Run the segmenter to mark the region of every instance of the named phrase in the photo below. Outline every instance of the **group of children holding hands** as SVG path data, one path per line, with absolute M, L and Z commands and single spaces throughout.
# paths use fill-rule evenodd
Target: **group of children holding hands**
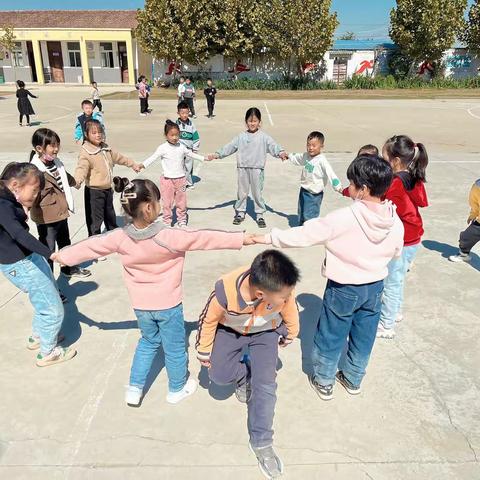
M 28 293 L 35 312 L 27 348 L 38 349 L 37 366 L 45 366 L 69 360 L 76 354 L 74 349 L 60 346 L 63 305 L 48 262 L 57 261 L 67 276 L 91 274 L 78 265 L 118 252 L 124 271 L 124 279 L 141 333 L 133 360 L 125 399 L 128 405 L 141 404 L 147 377 L 158 349 L 163 346 L 168 382 L 167 402 L 176 404 L 195 392 L 198 383 L 188 375 L 183 311 L 182 275 L 186 252 L 197 250 L 236 249 L 255 244 L 272 245 L 279 249 L 325 245 L 325 260 L 318 259 L 327 282 L 311 355 L 312 371 L 308 382 L 322 400 L 332 400 L 336 381 L 352 395 L 358 395 L 376 337 L 393 339 L 395 323 L 401 320 L 406 274 L 418 250 L 424 230 L 419 209 L 428 205 L 425 187 L 428 158 L 424 145 L 400 134 L 387 140 L 381 153 L 372 145 L 364 146 L 347 169 L 348 187 L 344 188 L 323 153 L 324 136 L 317 130 L 308 135 L 306 153 L 289 154 L 260 128 L 261 112 L 251 107 L 245 117 L 247 129 L 222 148 L 205 157 L 198 154 L 199 136 L 188 116 L 189 104 L 180 102 L 178 122 L 167 121 L 164 128 L 166 140 L 147 161 L 137 163 L 107 146 L 102 123 L 87 109 L 79 123 L 83 139 L 77 168 L 71 176 L 57 157 L 61 141 L 53 131 L 41 128 L 33 135 L 31 162 L 7 164 L 0 181 L 0 269 L 13 284 Z M 273 423 L 276 398 L 276 369 L 279 347 L 287 347 L 299 334 L 299 316 L 294 291 L 301 274 L 292 260 L 280 251 L 267 249 L 255 257 L 252 264 L 243 266 L 218 278 L 199 318 L 196 351 L 201 365 L 208 368 L 210 379 L 217 384 L 234 384 L 237 400 L 247 404 L 250 447 L 267 479 L 283 474 L 283 464 L 273 447 Z M 178 227 L 187 227 L 187 187 L 192 184 L 192 162 L 226 157 L 237 152 L 238 193 L 233 224 L 240 225 L 245 219 L 247 194 L 251 191 L 259 228 L 265 228 L 263 190 L 266 153 L 302 167 L 298 207 L 298 226 L 261 235 L 215 230 L 172 228 L 172 208 L 176 206 Z M 85 183 L 85 210 L 89 238 L 70 246 L 67 218 L 75 210 L 70 187 L 78 188 Z M 160 158 L 163 170 L 159 185 L 150 180 L 113 177 L 114 164 L 126 165 L 138 173 Z M 324 188 L 328 185 L 354 202 L 320 218 Z M 462 235 L 460 257 L 464 260 L 480 231 L 478 201 L 470 219 L 472 223 Z M 117 191 L 127 220 L 125 227 L 117 229 L 112 190 Z M 28 232 L 26 209 L 38 227 L 39 240 Z M 471 197 L 480 197 L 478 184 Z M 99 236 L 103 222 L 108 233 Z

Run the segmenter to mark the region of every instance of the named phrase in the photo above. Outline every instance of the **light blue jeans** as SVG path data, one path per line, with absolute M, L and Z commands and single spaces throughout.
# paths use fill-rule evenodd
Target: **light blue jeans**
M 131 368 L 130 385 L 143 389 L 154 359 L 160 347 L 163 346 L 166 367 L 169 383 L 169 392 L 179 392 L 185 386 L 187 371 L 187 356 L 185 342 L 185 331 L 183 311 L 183 305 L 179 304 L 175 307 L 169 309 L 154 311 L 134 310 L 142 336 L 138 343 Z
M 384 329 L 389 329 L 394 328 L 396 319 L 398 315 L 402 310 L 404 298 L 404 290 L 405 276 L 411 265 L 419 248 L 420 244 L 409 246 L 404 246 L 401 257 L 397 259 L 392 259 L 388 266 L 389 275 L 384 282 L 384 290 L 382 300 L 382 308 L 380 318 L 380 323 Z
M 47 355 L 54 349 L 57 344 L 57 339 L 64 317 L 64 310 L 50 266 L 45 258 L 36 253 L 34 253 L 24 259 L 11 264 L 0 264 L 0 269 L 7 279 L 18 288 L 29 295 L 30 301 L 34 310 L 34 315 L 32 323 L 33 336 L 40 338 L 40 350 L 42 355 Z

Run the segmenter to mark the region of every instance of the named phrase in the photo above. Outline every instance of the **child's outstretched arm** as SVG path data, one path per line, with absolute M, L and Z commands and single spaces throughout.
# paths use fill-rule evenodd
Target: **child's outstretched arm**
M 154 162 L 162 157 L 162 145 L 160 145 L 153 154 L 140 164 L 141 169 L 142 168 L 147 168 Z
M 287 337 L 280 342 L 280 346 L 285 347 L 291 343 L 298 336 L 300 327 L 299 320 L 299 314 L 298 309 L 295 298 L 295 294 L 293 291 L 289 298 L 281 311 L 281 315 L 285 324 L 287 328 L 288 333 Z
M 223 158 L 229 156 L 238 151 L 239 141 L 239 136 L 236 136 L 232 141 L 216 151 L 215 154 L 210 154 L 207 158 L 209 161 L 214 159 Z
M 338 192 L 341 193 L 343 188 L 341 183 L 327 159 L 324 156 L 321 161 L 321 165 L 324 173 L 327 177 L 329 182 L 332 186 L 333 189 Z
M 307 154 L 303 153 L 290 153 L 287 158 L 293 165 L 304 167 L 308 160 L 308 158 Z
M 195 346 L 197 353 L 197 358 L 203 366 L 210 367 L 210 357 L 213 347 L 216 331 L 219 323 L 224 315 L 224 310 L 220 305 L 216 297 L 215 292 L 212 292 L 202 312 L 199 319 L 197 337 Z
M 74 175 L 74 178 L 76 182 L 76 188 L 80 188 L 80 187 L 87 177 L 91 169 L 90 164 L 87 158 L 83 157 L 80 155 Z
M 53 260 L 63 265 L 73 266 L 89 260 L 94 260 L 107 255 L 117 252 L 123 234 L 121 229 L 116 229 L 107 233 L 90 237 L 87 239 L 71 246 L 65 247 L 52 256 Z
M 82 141 L 83 139 L 83 132 L 80 121 L 79 120 L 77 116 L 77 120 L 75 125 L 74 134 L 74 140 L 78 143 Z
M 140 172 L 144 166 L 141 164 L 139 164 L 127 157 L 118 152 L 112 150 L 111 152 L 112 156 L 113 163 L 116 164 L 123 165 L 133 169 L 136 173 Z
M 281 158 L 284 162 L 288 157 L 288 156 L 287 152 L 268 135 L 266 135 L 267 149 L 268 153 L 273 156 L 279 158 Z

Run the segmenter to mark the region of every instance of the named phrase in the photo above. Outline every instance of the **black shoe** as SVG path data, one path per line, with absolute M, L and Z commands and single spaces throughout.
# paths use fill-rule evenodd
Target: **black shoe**
M 244 215 L 238 214 L 234 217 L 233 224 L 236 225 L 240 225 L 245 219 Z
M 256 221 L 259 228 L 266 228 L 266 223 L 263 217 L 258 217 Z
M 247 373 L 245 381 L 241 385 L 237 382 L 236 386 L 235 393 L 237 400 L 241 403 L 248 403 L 251 397 L 252 392 L 251 391 L 251 378 L 250 363 L 247 359 L 244 363 L 245 363 L 247 369 Z
M 327 401 L 333 399 L 333 392 L 334 384 L 326 385 L 322 385 L 318 383 L 315 379 L 313 375 L 312 375 L 310 376 L 309 377 L 309 382 L 311 386 L 315 391 L 321 399 Z
M 357 395 L 361 393 L 361 389 L 360 386 L 356 386 L 351 383 L 344 375 L 342 371 L 338 371 L 336 375 L 336 381 L 341 384 L 350 395 Z
M 68 278 L 76 277 L 83 278 L 89 277 L 91 274 L 90 270 L 76 266 L 70 268 L 70 272 L 68 273 L 62 272 L 63 275 Z

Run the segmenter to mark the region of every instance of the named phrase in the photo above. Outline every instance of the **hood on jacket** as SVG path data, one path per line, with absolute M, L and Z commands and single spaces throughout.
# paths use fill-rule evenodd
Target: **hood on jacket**
M 362 230 L 370 242 L 377 244 L 382 242 L 390 234 L 395 222 L 395 215 L 396 207 L 389 201 L 385 201 L 381 203 L 377 203 L 364 201 L 355 201 L 351 207 L 352 211 Z
M 159 219 L 143 229 L 138 229 L 131 223 L 124 227 L 124 231 L 132 240 L 139 241 L 149 239 L 155 237 L 161 230 L 169 228 L 163 224 Z
M 412 176 L 407 172 L 400 172 L 395 175 L 396 178 L 400 179 L 407 194 L 412 202 L 416 207 L 422 208 L 428 206 L 428 200 L 424 182 L 420 181 L 414 182 Z

